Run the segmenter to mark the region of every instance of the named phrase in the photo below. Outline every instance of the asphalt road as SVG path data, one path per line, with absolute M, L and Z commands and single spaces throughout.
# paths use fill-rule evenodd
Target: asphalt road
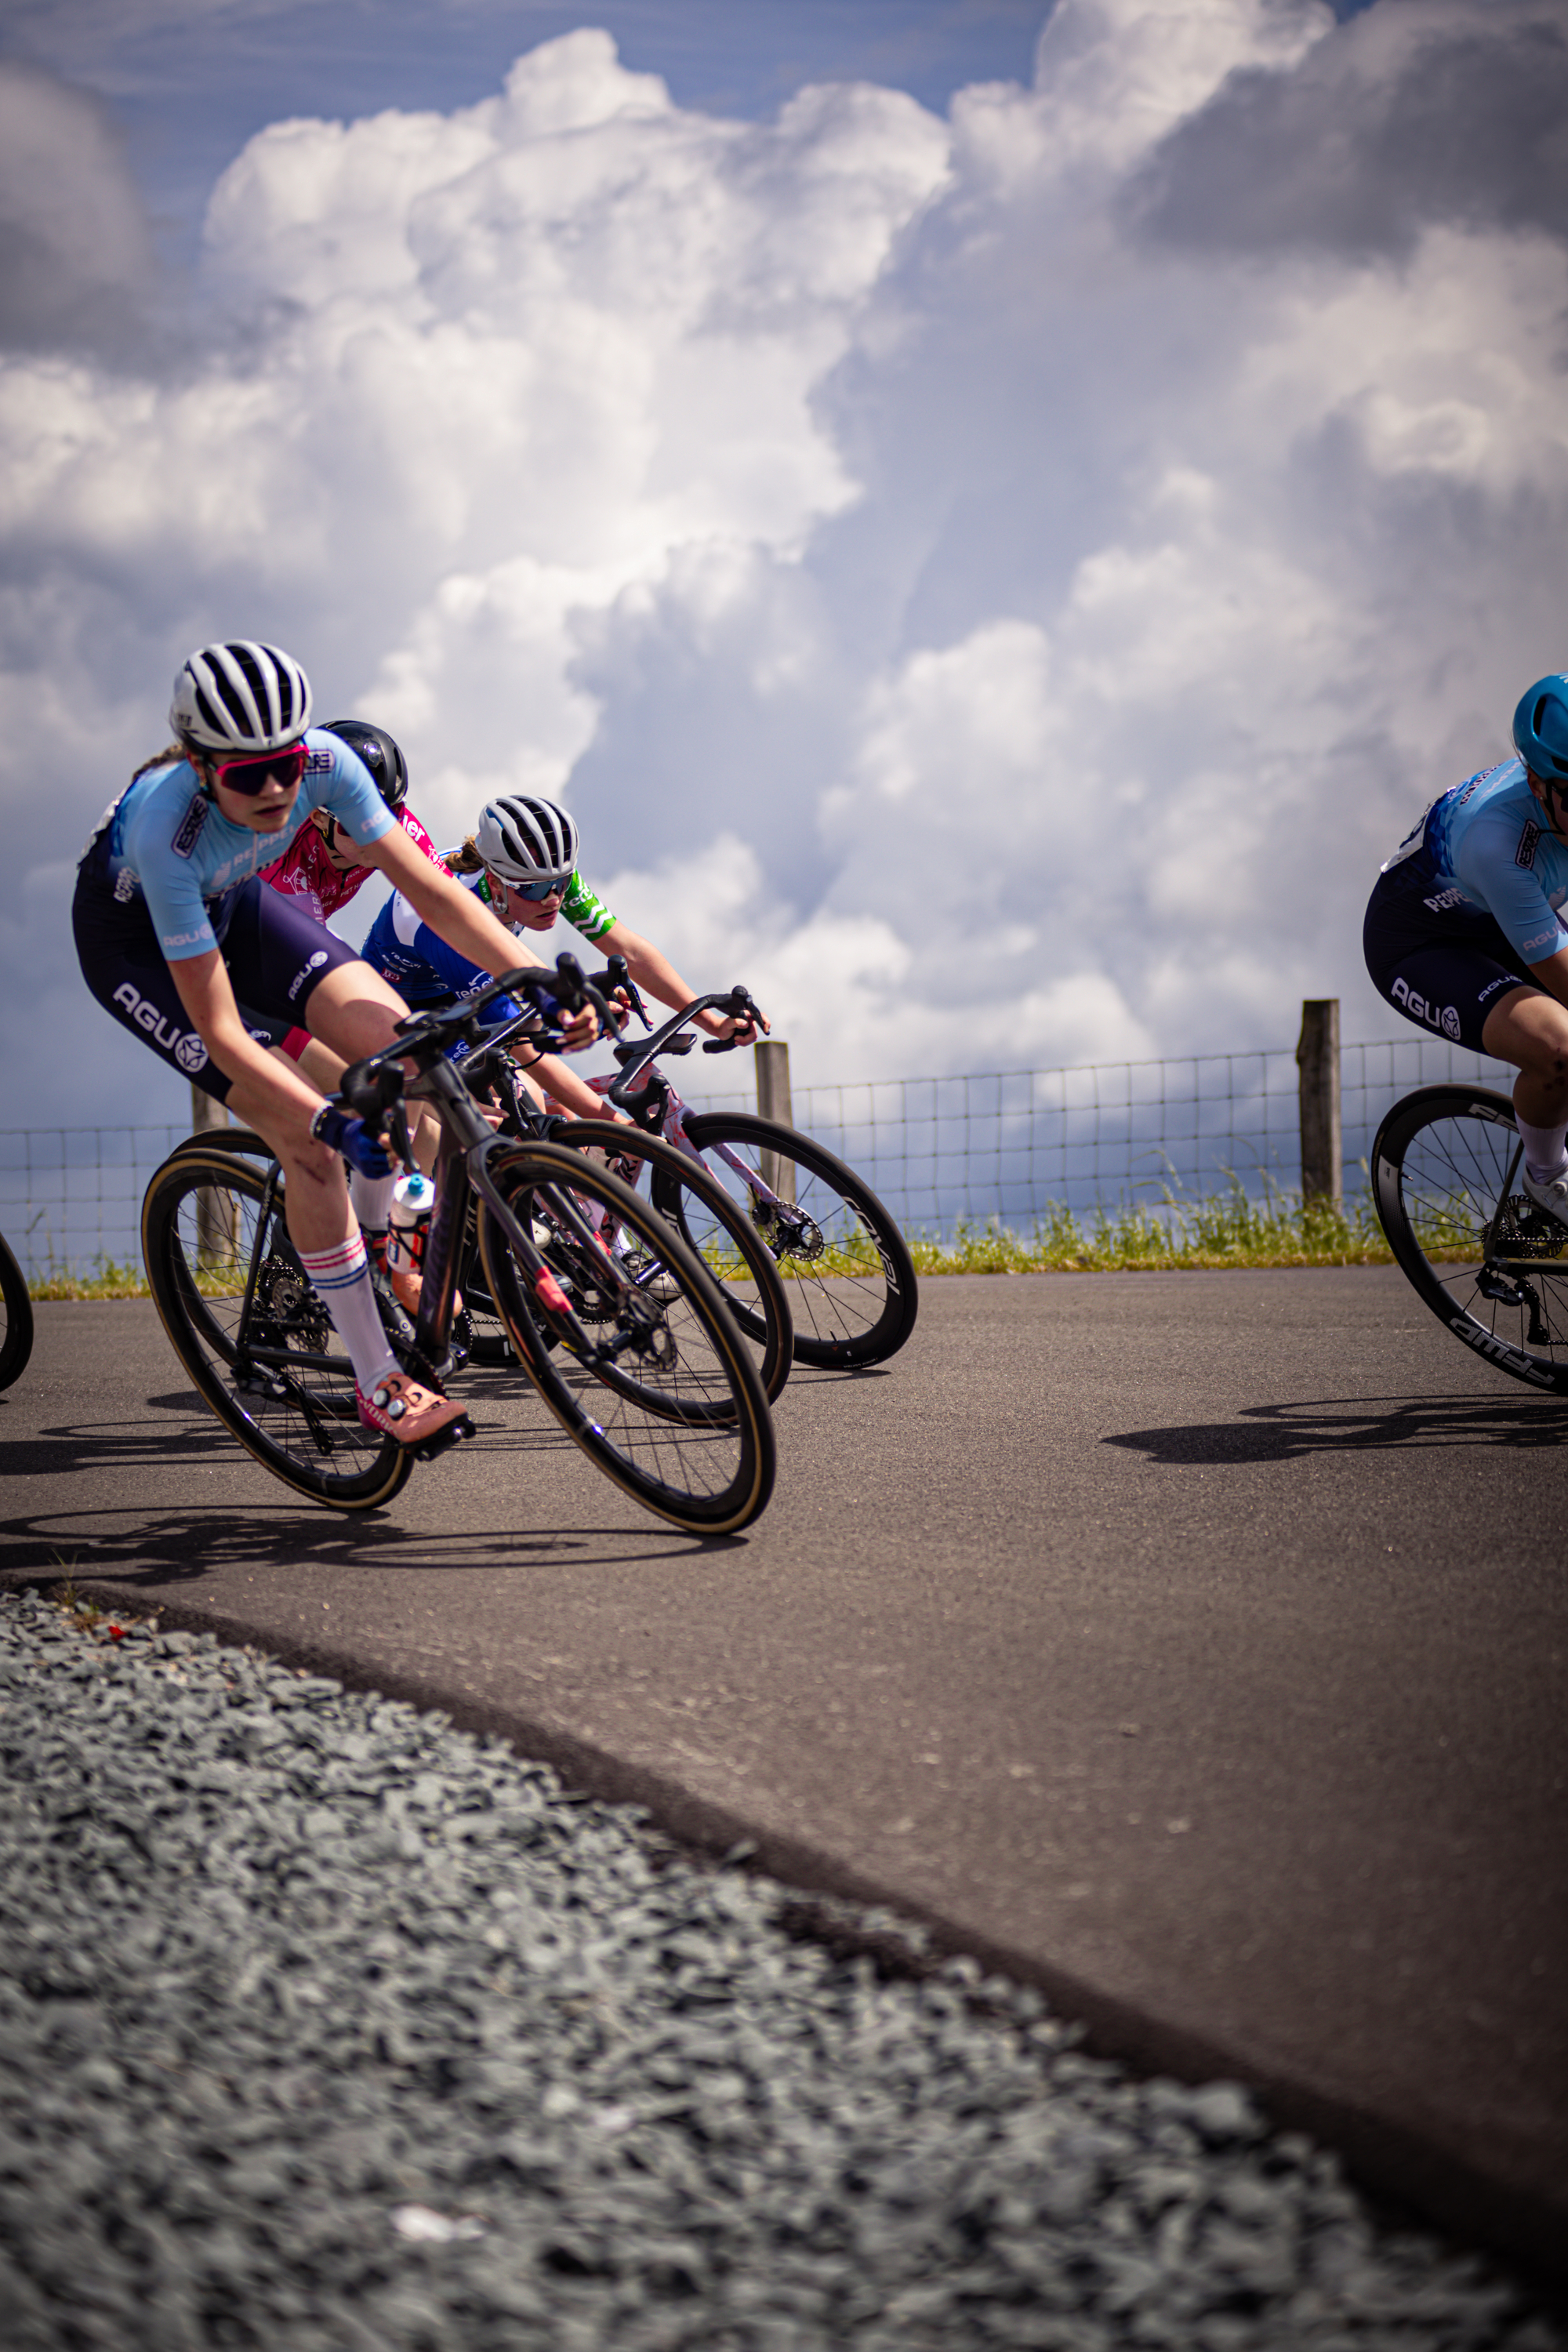
M 1446 1336 L 1392 1270 L 952 1279 L 927 1285 L 916 1338 L 891 1367 L 856 1379 L 797 1374 L 776 1409 L 782 1470 L 770 1512 L 744 1538 L 701 1546 L 624 1501 L 561 1436 L 515 1373 L 474 1379 L 479 1444 L 419 1471 L 388 1515 L 352 1522 L 297 1504 L 235 1446 L 188 1392 L 149 1306 L 43 1306 L 34 1363 L 1 1402 L 0 1573 L 12 1582 L 58 1579 L 436 1705 L 559 1761 L 581 1786 L 647 1801 L 675 1832 L 708 1842 L 753 1838 L 763 1864 L 801 1884 L 889 1900 L 1044 1988 L 1107 2048 L 1151 2068 L 1242 2077 L 1347 2153 L 1361 2179 L 1461 2231 L 1563 2270 L 1568 2240 L 1568 1926 L 1563 1837 L 1568 1409 L 1502 1378 Z

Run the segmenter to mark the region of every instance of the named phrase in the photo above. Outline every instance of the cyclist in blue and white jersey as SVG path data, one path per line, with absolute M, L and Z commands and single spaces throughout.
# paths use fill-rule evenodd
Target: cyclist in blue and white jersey
M 260 877 L 317 809 L 325 809 L 438 932 L 494 976 L 531 960 L 487 908 L 417 851 L 348 742 L 310 726 L 310 688 L 290 656 L 252 640 L 201 647 L 177 673 L 169 718 L 175 741 L 139 770 L 97 825 L 80 861 L 72 920 L 87 985 L 114 1020 L 262 1135 L 284 1168 L 289 1229 L 303 1265 L 331 1311 L 354 1367 L 362 1420 L 405 1444 L 422 1442 L 455 1420 L 462 1408 L 402 1372 L 377 1312 L 363 1239 L 342 1173 L 346 1160 L 366 1223 L 384 1225 L 395 1169 L 380 1139 L 335 1107 L 246 1025 L 237 1003 L 302 1024 L 346 1062 L 391 1045 L 406 1003 L 355 951 L 295 900 L 266 887 Z M 581 1022 L 584 1043 L 597 1024 Z
M 443 854 L 453 873 L 514 934 L 549 930 L 562 915 L 592 946 L 625 958 L 632 982 L 655 999 L 678 1011 L 697 995 L 658 948 L 623 922 L 584 885 L 578 871 L 579 831 L 569 813 L 540 795 L 513 795 L 491 800 L 482 810 L 475 831 L 459 849 Z M 410 900 L 398 894 L 381 909 L 365 940 L 364 955 L 416 1006 L 439 1002 L 481 985 L 484 974 L 432 932 Z M 543 1057 L 527 1072 L 557 1101 L 581 1117 L 606 1117 L 606 1105 L 555 1057 Z M 696 1016 L 697 1024 L 716 1038 L 750 1043 L 765 1022 L 722 1017 L 711 1011 Z M 498 1001 L 490 1017 L 506 1018 Z
M 1382 871 L 1367 909 L 1363 944 L 1371 978 L 1388 1002 L 1416 1024 L 1516 1066 L 1514 1113 L 1524 1150 L 1523 1189 L 1538 1204 L 1568 1224 L 1568 926 L 1562 910 L 1568 906 L 1568 675 L 1552 673 L 1530 687 L 1513 715 L 1514 757 L 1475 775 L 1435 801 Z

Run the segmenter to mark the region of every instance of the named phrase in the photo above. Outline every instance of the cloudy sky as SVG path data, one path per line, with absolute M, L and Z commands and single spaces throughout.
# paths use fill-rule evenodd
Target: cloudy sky
M 0 896 L 10 1127 L 179 1117 L 181 1094 L 92 1007 L 74 971 L 67 909 L 81 840 L 137 761 L 162 744 L 171 674 L 191 646 L 222 634 L 271 636 L 306 663 L 323 714 L 373 716 L 404 741 L 426 822 L 449 839 L 501 788 L 559 793 L 584 824 L 589 877 L 701 985 L 746 977 L 792 1043 L 799 1083 L 1289 1045 L 1303 995 L 1340 994 L 1350 1038 L 1393 1032 L 1361 971 L 1359 919 L 1376 866 L 1431 794 L 1499 755 L 1522 686 L 1568 660 L 1568 32 L 1556 0 L 632 0 L 586 14 L 526 0 L 12 0 L 0 44 L 0 488 L 5 506 L 0 776 L 10 836 Z

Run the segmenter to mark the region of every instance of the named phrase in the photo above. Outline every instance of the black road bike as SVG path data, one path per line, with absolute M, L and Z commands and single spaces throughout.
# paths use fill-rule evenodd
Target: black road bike
M 615 1081 L 591 1081 L 644 1132 L 658 1135 L 707 1175 L 764 1247 L 789 1297 L 795 1360 L 816 1367 L 853 1370 L 885 1361 L 905 1345 L 918 1319 L 918 1286 L 910 1253 L 891 1213 L 853 1169 L 796 1129 L 747 1113 L 693 1110 L 682 1100 L 658 1060 L 689 1055 L 697 1042 L 691 1024 L 707 1009 L 742 1018 L 758 1011 L 747 989 L 696 999 L 646 1039 L 615 1048 L 622 1071 Z M 728 1245 L 704 1192 L 657 1165 L 650 1170 L 650 1198 L 691 1244 L 710 1259 Z M 731 1300 L 737 1320 L 754 1340 L 763 1338 L 763 1309 L 742 1293 Z M 625 991 L 646 1024 L 647 1016 L 620 960 L 613 959 L 601 982 Z M 707 1040 L 704 1053 L 733 1051 L 733 1041 Z M 563 1138 L 586 1132 L 586 1125 L 563 1129 Z
M 463 1362 L 452 1345 L 454 1297 L 471 1214 L 482 1280 L 519 1362 L 569 1435 L 618 1486 L 659 1516 L 696 1534 L 730 1534 L 750 1524 L 767 1504 L 775 1470 L 773 1433 L 762 1382 L 713 1276 L 647 1202 L 596 1160 L 553 1142 L 497 1134 L 447 1052 L 521 1035 L 546 1051 L 563 1042 L 546 1012 L 602 1001 L 569 956 L 553 971 L 525 966 L 447 1012 L 415 1014 L 400 1024 L 396 1043 L 346 1071 L 338 1099 L 410 1160 L 405 1099 L 429 1106 L 441 1129 L 417 1321 L 391 1335 L 405 1367 L 419 1380 L 450 1381 Z M 282 1174 L 260 1138 L 221 1129 L 188 1139 L 152 1178 L 142 1208 L 142 1245 L 152 1291 L 168 1336 L 204 1400 L 240 1443 L 286 1484 L 336 1510 L 365 1510 L 389 1502 L 410 1475 L 415 1462 L 473 1434 L 460 1419 L 423 1449 L 402 1446 L 360 1423 L 348 1357 L 287 1235 Z M 483 1008 L 500 993 L 529 1006 L 501 1031 L 481 1029 Z M 665 1271 L 657 1285 L 638 1284 L 631 1256 L 657 1254 Z M 602 1238 L 607 1224 L 630 1237 L 629 1253 Z
M 29 1360 L 34 1344 L 35 1326 L 30 1297 L 24 1272 L 4 1237 L 0 1235 L 0 1390 L 11 1385 L 20 1375 Z
M 1458 1338 L 1499 1369 L 1543 1391 L 1568 1395 L 1568 1228 L 1530 1199 L 1522 1186 L 1523 1151 L 1510 1098 L 1484 1088 L 1449 1084 L 1419 1088 L 1394 1105 L 1378 1129 L 1373 1150 L 1373 1189 L 1377 1213 L 1395 1259 L 1423 1300 Z

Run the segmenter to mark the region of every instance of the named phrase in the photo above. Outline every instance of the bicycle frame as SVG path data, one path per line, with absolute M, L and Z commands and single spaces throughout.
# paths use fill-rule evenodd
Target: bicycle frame
M 689 1105 L 680 1097 L 667 1072 L 652 1066 L 662 1054 L 687 1055 L 697 1040 L 686 1033 L 698 1013 L 713 1008 L 732 1015 L 757 1010 L 743 986 L 693 1001 L 636 1048 L 616 1048 L 624 1066 L 616 1077 L 589 1078 L 585 1083 L 638 1124 L 643 1123 L 632 1107 L 632 1095 L 644 1091 L 636 1082 L 645 1076 L 661 1093 L 658 1133 L 700 1165 L 705 1165 L 704 1152 L 691 1140 L 685 1124 Z M 727 1145 L 718 1141 L 706 1147 L 745 1183 L 757 1204 L 770 1211 L 792 1238 L 807 1245 L 822 1238 L 813 1220 L 768 1184 L 764 1178 Z M 702 1049 L 710 1054 L 733 1050 L 732 1040 L 708 1040 Z
M 441 1129 L 434 1178 L 436 1195 L 426 1238 L 419 1306 L 415 1323 L 415 1370 L 425 1380 L 440 1380 L 449 1367 L 450 1336 L 459 1255 L 472 1196 L 476 1194 L 501 1230 L 532 1294 L 551 1315 L 563 1347 L 591 1370 L 613 1362 L 628 1349 L 638 1349 L 654 1319 L 643 1290 L 620 1270 L 580 1207 L 565 1189 L 550 1189 L 550 1216 L 601 1270 L 618 1294 L 615 1328 L 603 1339 L 591 1336 L 531 1234 L 524 1230 L 490 1171 L 490 1160 L 515 1148 L 514 1139 L 496 1132 L 479 1108 L 459 1070 L 447 1056 L 439 1022 L 428 1015 L 414 1022 L 395 1044 L 345 1072 L 342 1099 L 360 1112 L 389 1110 L 399 1156 L 410 1160 L 403 1098 L 430 1102 Z M 468 1000 L 466 1017 L 472 1021 L 491 995 L 518 988 L 527 975 L 520 972 Z M 537 1018 L 531 1011 L 483 1036 L 483 1047 L 492 1050 Z M 399 1064 L 412 1056 L 418 1065 L 416 1077 L 405 1082 Z

